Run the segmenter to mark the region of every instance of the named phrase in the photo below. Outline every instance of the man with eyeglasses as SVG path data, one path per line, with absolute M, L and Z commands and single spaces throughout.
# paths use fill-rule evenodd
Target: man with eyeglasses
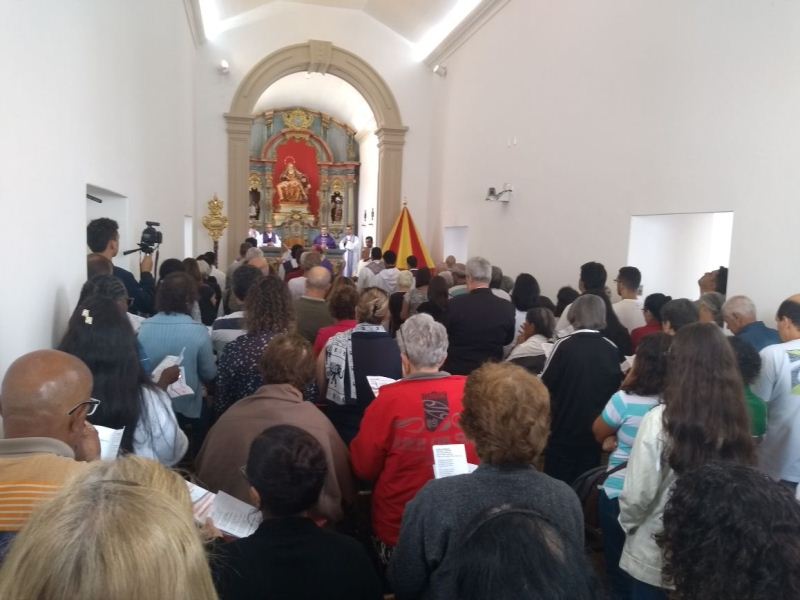
M 82 361 L 68 354 L 54 350 L 41 350 L 24 355 L 11 364 L 0 386 L 0 408 L 6 438 L 0 440 L 0 557 L 5 545 L 26 522 L 35 506 L 55 495 L 71 476 L 86 467 L 85 461 L 97 460 L 101 454 L 97 431 L 86 420 L 101 402 L 90 397 L 93 383 L 91 372 Z

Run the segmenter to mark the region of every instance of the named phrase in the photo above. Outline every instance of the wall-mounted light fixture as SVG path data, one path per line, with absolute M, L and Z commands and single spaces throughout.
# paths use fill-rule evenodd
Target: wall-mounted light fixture
M 230 67 L 228 61 L 224 59 L 222 59 L 219 64 L 218 67 L 218 71 L 220 74 L 227 75 L 230 71 Z
M 433 73 L 438 75 L 443 78 L 446 77 L 447 73 L 447 67 L 444 65 L 440 64 L 436 64 L 433 68 Z
M 506 183 L 501 191 L 497 192 L 496 187 L 489 187 L 485 200 L 488 201 L 497 201 L 507 203 L 511 200 L 511 194 L 513 191 L 513 185 Z

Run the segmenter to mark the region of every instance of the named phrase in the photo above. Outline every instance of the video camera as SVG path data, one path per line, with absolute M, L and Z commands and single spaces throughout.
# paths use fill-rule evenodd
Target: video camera
M 146 221 L 146 227 L 142 232 L 140 241 L 137 248 L 123 252 L 123 255 L 128 255 L 137 252 L 142 252 L 145 254 L 152 254 L 163 241 L 163 233 L 155 228 L 160 226 L 160 222 Z

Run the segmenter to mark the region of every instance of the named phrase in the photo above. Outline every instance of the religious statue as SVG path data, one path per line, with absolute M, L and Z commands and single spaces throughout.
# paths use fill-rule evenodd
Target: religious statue
M 331 207 L 330 211 L 331 215 L 331 222 L 337 223 L 342 221 L 343 217 L 343 207 L 344 201 L 342 195 L 338 190 L 332 194 L 331 199 Z
M 260 217 L 260 194 L 256 191 L 251 190 L 250 196 L 249 209 L 249 219 L 252 221 L 257 221 Z
M 280 176 L 280 181 L 277 185 L 277 191 L 280 203 L 297 203 L 308 202 L 308 193 L 311 187 L 307 177 L 300 171 L 296 167 L 293 158 L 290 157 L 285 160 L 285 168 L 283 172 Z

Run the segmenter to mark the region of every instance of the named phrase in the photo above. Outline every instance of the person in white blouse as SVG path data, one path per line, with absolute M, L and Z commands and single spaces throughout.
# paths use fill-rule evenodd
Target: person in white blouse
M 347 277 L 352 277 L 358 274 L 357 268 L 360 255 L 360 241 L 357 235 L 354 234 L 352 225 L 347 225 L 345 234 L 339 242 L 339 247 L 344 251 L 344 259 L 345 263 L 343 275 Z

